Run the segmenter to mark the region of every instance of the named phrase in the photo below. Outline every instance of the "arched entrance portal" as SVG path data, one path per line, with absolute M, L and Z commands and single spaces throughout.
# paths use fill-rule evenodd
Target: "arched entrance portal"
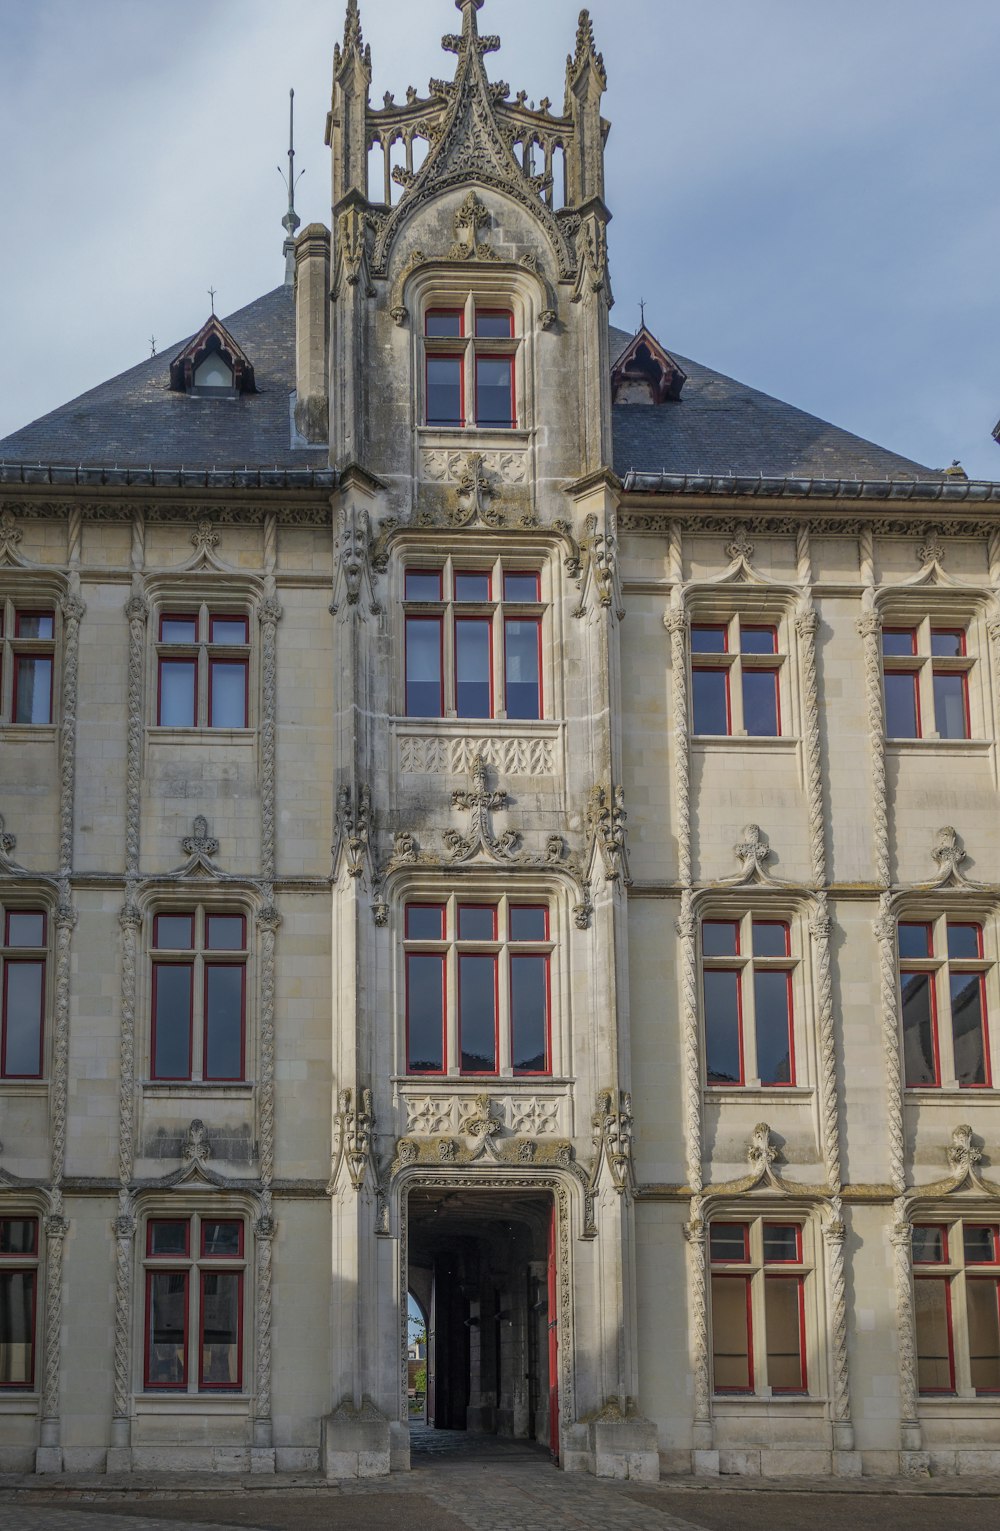
M 555 1214 L 552 1192 L 543 1190 L 412 1187 L 408 1196 L 407 1287 L 427 1316 L 427 1373 L 426 1426 L 436 1431 L 460 1431 L 538 1443 L 558 1458 L 558 1332 L 556 1295 Z

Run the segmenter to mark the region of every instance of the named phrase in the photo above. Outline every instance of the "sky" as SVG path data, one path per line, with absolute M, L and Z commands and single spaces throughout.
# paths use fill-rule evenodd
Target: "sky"
M 591 12 L 609 75 L 607 174 L 615 325 L 634 330 L 645 298 L 647 323 L 665 346 L 935 468 L 959 458 L 972 478 L 1000 478 L 1000 450 L 990 433 L 1000 416 L 1000 110 L 997 105 L 1000 14 L 994 0 L 634 0 L 592 0 Z M 296 88 L 297 206 L 303 222 L 330 222 L 329 156 L 323 142 L 334 43 L 343 34 L 343 0 L 0 0 L 0 207 L 0 437 L 111 376 L 193 333 L 209 314 L 211 286 L 224 316 L 281 282 L 285 194 L 276 169 L 287 147 L 288 87 Z M 562 101 L 565 59 L 574 42 L 579 0 L 487 0 L 479 25 L 504 40 L 487 67 L 530 98 Z M 454 71 L 439 38 L 459 23 L 452 0 L 359 0 L 374 67 L 372 100 Z

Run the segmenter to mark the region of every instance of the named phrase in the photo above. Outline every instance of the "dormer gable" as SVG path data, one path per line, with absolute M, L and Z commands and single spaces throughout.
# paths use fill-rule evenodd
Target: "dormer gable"
M 200 397 L 233 397 L 257 392 L 253 365 L 244 351 L 216 315 L 212 314 L 199 331 L 170 362 L 170 390 Z
M 664 349 L 644 324 L 614 363 L 611 375 L 613 403 L 661 404 L 679 399 L 687 375 L 676 360 Z

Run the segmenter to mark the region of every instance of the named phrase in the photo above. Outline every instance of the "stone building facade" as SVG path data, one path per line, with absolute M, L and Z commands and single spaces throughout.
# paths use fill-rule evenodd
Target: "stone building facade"
M 653 1479 L 660 1473 L 987 1472 L 1000 1465 L 1000 1185 L 993 1178 L 1000 1071 L 1000 521 L 1000 485 L 924 468 L 674 355 L 654 335 L 612 329 L 603 161 L 605 68 L 583 12 L 559 113 L 488 79 L 480 0 L 459 0 L 455 78 L 373 108 L 370 59 L 354 0 L 333 59 L 331 228 L 288 221 L 286 284 L 0 443 L 0 984 L 0 1469 L 320 1469 L 339 1477 L 408 1467 L 407 1294 L 428 1318 L 431 1420 L 544 1441 L 566 1469 Z

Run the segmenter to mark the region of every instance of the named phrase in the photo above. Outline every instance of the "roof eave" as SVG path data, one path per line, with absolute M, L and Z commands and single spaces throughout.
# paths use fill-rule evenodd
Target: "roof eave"
M 926 480 L 878 479 L 837 479 L 790 476 L 726 475 L 657 472 L 629 469 L 622 480 L 624 493 L 664 496 L 692 495 L 735 498 L 781 498 L 868 501 L 927 501 L 953 503 L 1000 503 L 1000 481 L 979 481 L 954 478 Z

